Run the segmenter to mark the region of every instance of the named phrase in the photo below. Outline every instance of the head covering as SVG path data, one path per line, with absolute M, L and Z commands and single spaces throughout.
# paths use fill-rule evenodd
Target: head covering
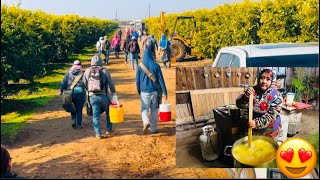
M 266 71 L 266 70 L 270 70 L 272 73 L 272 78 L 271 83 L 274 83 L 276 81 L 277 77 L 277 73 L 270 67 L 264 67 L 260 69 L 257 74 L 257 78 L 259 79 L 262 73 Z
M 147 40 L 146 38 L 145 47 L 151 49 L 152 44 L 152 40 L 148 38 Z
M 81 62 L 79 60 L 75 60 L 73 64 L 76 65 L 81 65 Z
M 82 70 L 81 62 L 79 60 L 75 60 L 72 67 L 69 69 L 72 71 L 78 70 Z
M 100 37 L 99 40 L 103 40 L 103 37 Z
M 134 40 L 136 38 L 133 36 L 130 38 Z
M 154 60 L 151 48 L 151 40 L 147 40 L 146 45 L 146 49 L 144 51 L 143 58 L 142 62 L 146 62 L 147 63 L 149 61 L 154 61 Z
M 271 88 L 275 86 L 277 77 L 277 73 L 270 67 L 264 67 L 260 69 L 257 74 L 257 78 L 258 82 L 257 84 L 259 85 L 259 82 L 261 81 L 259 81 L 261 74 L 269 70 L 270 71 L 272 72 L 272 76 L 271 83 L 269 88 Z
M 167 42 L 165 34 L 162 34 L 160 44 L 161 47 L 164 48 L 166 47 Z
M 101 56 L 95 55 L 91 58 L 91 66 L 102 66 L 102 61 L 100 57 Z

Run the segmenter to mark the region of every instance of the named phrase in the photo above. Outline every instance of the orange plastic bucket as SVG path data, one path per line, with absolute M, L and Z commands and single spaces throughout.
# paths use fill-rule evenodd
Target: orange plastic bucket
M 122 104 L 119 104 L 119 109 L 117 104 L 110 104 L 109 106 L 109 110 L 110 122 L 113 123 L 122 123 L 124 120 L 124 110 Z

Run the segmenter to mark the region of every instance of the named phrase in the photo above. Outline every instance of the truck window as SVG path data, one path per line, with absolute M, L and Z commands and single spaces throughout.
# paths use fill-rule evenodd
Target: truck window
M 222 53 L 219 58 L 218 60 L 217 67 L 240 67 L 240 60 L 238 56 L 231 54 L 226 53 Z
M 233 56 L 233 61 L 232 59 L 231 67 L 240 67 L 240 60 L 238 56 L 234 55 Z

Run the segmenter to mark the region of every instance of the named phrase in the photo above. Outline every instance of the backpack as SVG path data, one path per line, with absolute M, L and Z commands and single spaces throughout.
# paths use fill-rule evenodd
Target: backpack
M 102 74 L 102 69 L 104 68 L 98 67 L 90 67 L 88 82 L 88 91 L 91 92 L 99 92 L 102 88 L 102 78 L 101 80 Z
M 136 44 L 138 44 L 134 41 L 131 41 L 129 44 L 129 50 L 131 53 L 135 53 L 137 50 Z

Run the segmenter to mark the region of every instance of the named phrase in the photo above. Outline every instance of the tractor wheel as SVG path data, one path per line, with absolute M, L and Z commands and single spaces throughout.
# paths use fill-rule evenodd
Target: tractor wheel
M 175 55 L 176 59 L 177 63 L 178 62 L 184 59 L 186 52 L 186 48 L 184 44 L 182 42 L 178 41 L 172 41 L 171 45 L 172 49 L 172 53 Z

